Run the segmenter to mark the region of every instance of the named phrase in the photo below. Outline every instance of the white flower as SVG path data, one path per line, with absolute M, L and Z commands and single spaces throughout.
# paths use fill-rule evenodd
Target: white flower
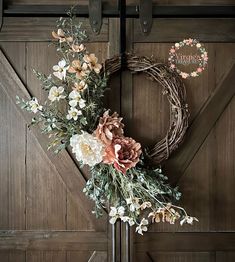
M 196 45 L 197 48 L 200 48 L 201 46 L 200 42 L 199 44 L 198 42 Z
M 33 113 L 37 113 L 39 111 L 37 110 L 42 110 L 42 106 L 40 105 L 39 104 L 37 98 L 33 97 L 31 101 L 29 101 L 29 105 L 31 110 Z
M 111 216 L 111 219 L 108 221 L 112 224 L 115 224 L 117 219 L 120 218 L 122 219 L 125 211 L 125 208 L 122 206 L 121 206 L 117 208 L 115 207 L 111 207 L 110 210 L 109 216 Z
M 83 115 L 82 114 L 81 110 L 77 110 L 77 109 L 73 107 L 72 106 L 68 112 L 67 116 L 66 117 L 68 120 L 73 119 L 76 121 L 77 120 L 79 115 Z
M 56 72 L 52 72 L 54 73 L 52 74 L 61 80 L 65 79 L 66 75 L 66 72 L 69 67 L 70 66 L 66 66 L 66 62 L 64 59 L 60 61 L 59 60 L 58 65 L 54 65 L 53 68 L 53 70 Z
M 126 199 L 127 204 L 131 206 L 129 206 L 131 212 L 134 212 L 140 208 L 139 199 L 140 198 L 130 198 Z
M 130 226 L 133 226 L 135 223 L 134 219 L 132 218 L 130 218 L 128 222 Z
M 144 218 L 143 218 L 140 223 L 140 225 L 136 227 L 136 232 L 137 232 L 142 235 L 144 234 L 142 233 L 147 231 L 148 220 Z
M 187 216 L 185 216 L 180 222 L 181 227 L 184 223 L 191 224 L 192 226 L 193 222 L 194 221 L 198 221 L 196 222 L 200 221 L 195 217 Z
M 70 144 L 72 148 L 72 152 L 75 153 L 77 160 L 83 162 L 83 164 L 88 164 L 89 166 L 93 166 L 101 162 L 103 158 L 104 151 L 102 142 L 101 142 L 96 138 L 92 135 L 86 132 L 81 132 L 83 133 L 79 135 L 77 134 L 72 136 L 70 140 Z
M 195 71 L 191 73 L 191 76 L 194 77 L 198 76 L 197 72 Z
M 124 222 L 128 222 L 130 226 L 133 226 L 135 224 L 134 219 L 127 216 L 123 216 L 122 218 L 121 216 L 121 220 Z
M 71 107 L 76 107 L 77 105 L 78 103 L 80 108 L 84 108 L 86 104 L 85 105 L 85 100 L 81 98 L 81 97 L 80 93 L 76 90 L 74 90 L 69 94 L 69 98 L 72 100 L 69 102 L 69 104 Z
M 50 88 L 48 99 L 52 101 L 52 102 L 57 101 L 61 100 L 59 99 L 63 99 L 67 96 L 63 95 L 64 91 L 64 88 L 61 86 L 58 87 L 54 86 L 52 88 L 51 86 L 51 90 Z
M 180 46 L 179 43 L 175 43 L 175 47 L 178 48 Z

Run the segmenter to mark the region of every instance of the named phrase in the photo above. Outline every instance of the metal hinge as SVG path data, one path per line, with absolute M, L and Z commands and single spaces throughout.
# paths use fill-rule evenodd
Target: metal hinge
M 153 19 L 153 11 L 152 0 L 140 0 L 139 3 L 139 14 L 140 24 L 142 31 L 144 34 L 148 34 L 151 30 Z
M 99 34 L 100 30 L 101 30 L 102 22 L 102 0 L 89 0 L 89 17 L 90 23 L 92 30 L 95 34 Z

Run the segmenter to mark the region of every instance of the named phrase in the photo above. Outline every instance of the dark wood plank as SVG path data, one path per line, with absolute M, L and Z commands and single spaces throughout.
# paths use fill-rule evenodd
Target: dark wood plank
M 42 18 L 36 17 L 19 17 L 21 18 L 13 17 L 5 17 L 2 29 L 0 33 L 0 41 L 51 41 L 52 39 L 51 32 L 56 29 L 56 20 L 59 18 L 52 18 L 46 17 Z M 89 41 L 102 42 L 108 42 L 108 20 L 103 18 L 103 24 L 99 35 L 95 35 L 92 31 L 88 19 L 82 18 L 78 20 L 83 22 L 83 27 L 87 32 L 88 37 L 89 35 Z
M 24 84 L 26 83 L 26 69 L 25 65 L 26 51 L 26 43 L 24 42 L 1 42 L 1 37 L 0 40 L 0 46 L 4 54 L 7 58 L 16 72 L 17 74 Z
M 152 28 L 151 33 L 146 36 L 141 32 L 138 18 L 134 20 L 134 42 L 144 42 L 142 43 L 151 42 L 176 42 L 189 37 L 198 39 L 202 42 L 235 42 L 235 19 L 178 19 L 154 19 Z
M 88 251 L 67 251 L 67 261 L 65 262 L 77 262 L 79 257 L 79 261 L 83 262 L 87 262 L 91 256 L 94 252 L 92 251 L 86 250 Z
M 234 84 L 235 78 L 235 64 L 234 64 L 222 82 L 215 90 L 212 95 L 211 95 L 190 127 L 187 132 L 187 135 L 179 153 L 172 156 L 167 163 L 166 169 L 174 171 L 174 180 L 178 181 L 179 177 L 183 174 L 186 169 L 205 140 L 207 136 L 231 100 L 235 92 Z
M 234 3 L 234 1 L 232 0 L 155 0 L 151 1 L 155 4 L 174 5 L 220 5 L 233 5 Z M 134 4 L 138 4 L 139 1 L 137 0 L 127 0 L 127 4 L 134 5 Z M 12 0 L 15 1 L 30 1 L 28 0 Z M 51 1 L 53 0 L 49 0 Z
M 59 177 L 58 171 L 45 154 L 37 140 L 31 131 L 27 131 L 27 151 L 26 166 L 27 170 L 26 189 L 26 229 L 32 230 L 37 229 L 42 229 L 46 230 L 51 229 L 63 230 L 67 228 L 66 221 L 66 213 L 67 209 L 66 204 L 66 189 L 63 182 Z
M 234 245 L 235 241 L 235 233 L 231 232 L 210 232 L 196 233 L 198 232 L 190 233 L 162 233 L 148 233 L 143 236 L 136 235 L 134 242 L 135 244 L 135 252 L 153 252 L 164 251 L 169 252 L 173 251 L 182 252 L 194 252 L 201 251 L 199 252 L 220 250 L 227 251 L 232 251 L 235 249 Z
M 133 261 L 150 262 L 199 262 L 215 262 L 214 253 L 214 252 L 164 252 L 159 252 L 143 253 L 137 252 L 135 256 L 135 260 Z
M 66 252 L 64 251 L 27 251 L 26 254 L 26 261 L 35 262 L 67 262 L 66 259 Z
M 9 231 L 0 231 L 0 250 L 15 250 L 13 249 L 22 250 L 36 250 L 41 251 L 46 250 L 50 251 L 57 250 L 61 250 L 88 251 L 86 250 L 95 251 L 93 250 L 102 251 L 107 251 L 107 238 L 106 233 L 99 232 L 73 231 L 52 231 L 54 230 L 46 231 L 41 230 L 37 231 L 17 231 L 11 230 Z
M 105 262 L 109 261 L 107 259 L 107 253 L 103 251 L 94 251 L 92 255 L 89 259 L 88 262 Z
M 1 88 L 0 93 L 0 141 L 1 145 L 0 150 L 0 183 L 1 187 L 0 192 L 0 203 L 1 207 L 0 212 L 0 229 L 25 229 L 25 174 L 26 170 L 25 165 L 26 145 L 25 141 L 26 129 L 26 125 L 22 117 L 16 109 L 3 90 Z M 25 72 L 21 63 L 22 59 L 25 60 L 24 43 L 16 44 L 9 45 L 9 47 L 5 46 L 5 51 L 9 51 L 13 60 L 14 65 L 19 67 L 19 69 L 24 76 Z
M 95 228 L 104 229 L 105 225 L 102 221 L 102 219 L 98 220 L 91 213 L 93 206 L 93 202 L 89 201 L 82 191 L 82 189 L 85 185 L 85 181 L 78 168 L 72 160 L 66 150 L 63 150 L 59 155 L 54 155 L 53 152 L 47 150 L 47 144 L 48 142 L 46 137 L 40 133 L 39 129 L 33 128 L 34 133 L 41 146 L 48 157 L 56 167 L 57 170 L 65 184 L 67 188 L 76 198 L 79 203 L 81 208 L 84 212 Z M 0 73 L 2 77 L 0 85 L 7 94 L 10 100 L 15 104 L 15 99 L 16 95 L 27 99 L 31 98 L 27 90 L 22 83 L 5 57 L 1 51 L 0 56 Z M 16 107 L 24 118 L 26 122 L 30 122 L 31 116 L 26 112 L 22 110 L 16 105 Z
M 0 261 L 3 262 L 25 262 L 26 256 L 24 251 L 19 251 L 13 250 L 15 251 L 9 250 L 7 251 L 0 251 Z

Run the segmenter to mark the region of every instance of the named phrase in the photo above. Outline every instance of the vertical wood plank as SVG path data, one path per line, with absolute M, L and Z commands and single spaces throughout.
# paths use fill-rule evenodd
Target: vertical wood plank
M 0 42 L 0 47 L 4 54 L 7 58 L 20 78 L 23 83 L 25 84 L 26 82 L 26 67 L 25 63 L 26 55 L 26 43 L 24 42 Z
M 64 251 L 27 251 L 27 261 L 32 262 L 67 262 L 66 257 L 66 252 Z
M 1 132 L 0 140 L 1 144 L 0 151 L 0 185 L 1 183 L 0 198 L 1 207 L 0 214 L 0 225 L 1 229 L 25 229 L 25 140 L 26 124 L 15 108 L 15 107 L 0 87 L 0 128 Z M 25 61 L 25 43 L 12 43 L 7 45 L 8 44 L 1 45 L 14 67 L 18 68 L 18 72 L 24 80 L 25 77 L 25 73 L 23 65 Z
M 88 252 L 82 251 L 84 252 L 80 251 L 81 252 L 75 251 L 71 251 L 67 252 L 67 262 L 77 262 L 79 258 L 79 262 L 81 261 L 82 262 L 87 262 L 91 256 L 92 256 L 93 252 Z
M 53 165 L 45 155 L 43 151 L 39 145 L 37 141 L 29 130 L 27 137 L 27 158 L 26 162 L 27 166 L 27 207 L 26 211 L 27 221 L 27 229 L 66 229 L 66 189 L 60 180 L 57 171 Z

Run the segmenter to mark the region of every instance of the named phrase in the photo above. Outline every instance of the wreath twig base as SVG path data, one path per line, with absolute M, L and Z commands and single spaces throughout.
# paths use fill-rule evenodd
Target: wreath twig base
M 149 157 L 154 163 L 158 164 L 169 158 L 170 154 L 177 149 L 179 145 L 182 141 L 188 127 L 188 119 L 189 117 L 188 106 L 186 102 L 186 96 L 185 87 L 180 78 L 178 74 L 169 69 L 165 64 L 157 62 L 147 57 L 128 54 L 125 56 L 126 68 L 133 73 L 138 73 L 142 72 L 148 76 L 152 81 L 155 81 L 161 85 L 162 89 L 162 93 L 167 96 L 167 98 L 170 104 L 170 120 L 169 127 L 166 134 L 160 141 L 155 143 L 153 147 L 149 149 L 147 153 Z M 105 61 L 105 70 L 111 74 L 113 74 L 121 69 L 121 56 L 115 56 Z

